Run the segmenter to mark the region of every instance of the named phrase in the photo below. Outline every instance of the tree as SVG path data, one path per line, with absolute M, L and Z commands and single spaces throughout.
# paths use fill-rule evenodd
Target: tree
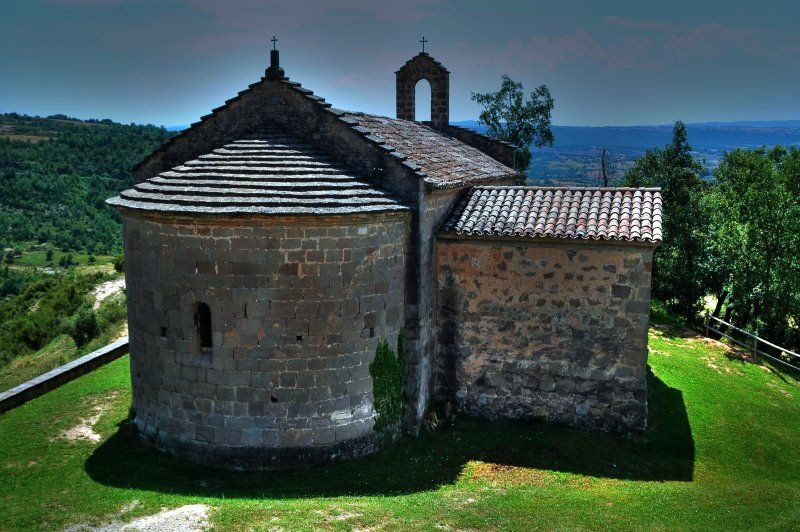
M 82 306 L 70 321 L 68 328 L 68 333 L 79 347 L 84 345 L 94 338 L 99 334 L 100 328 L 97 315 L 91 307 L 87 306 Z
M 663 244 L 654 252 L 653 289 L 654 296 L 664 301 L 666 305 L 690 321 L 696 319 L 702 300 L 707 291 L 706 248 L 704 242 L 707 231 L 706 217 L 703 211 L 702 194 L 705 186 L 700 177 L 702 166 L 692 157 L 685 125 L 679 121 L 674 125 L 672 142 L 663 149 L 648 150 L 626 174 L 623 185 L 634 187 L 660 187 L 662 191 L 663 213 Z
M 717 312 L 725 305 L 726 315 L 736 325 L 752 329 L 774 342 L 797 346 L 800 342 L 800 264 L 796 257 L 800 244 L 800 150 L 793 148 L 789 150 L 779 146 L 769 151 L 762 149 L 752 150 L 736 149 L 724 155 L 715 173 L 716 185 L 706 198 L 711 219 L 709 245 L 713 259 L 711 268 L 717 280 L 720 302 Z
M 553 135 L 551 129 L 551 112 L 555 103 L 546 85 L 541 85 L 531 92 L 526 100 L 522 83 L 513 81 L 509 76 L 505 75 L 501 79 L 501 86 L 498 92 L 480 93 L 472 93 L 472 99 L 484 107 L 479 116 L 479 123 L 487 126 L 489 137 L 508 142 L 518 147 L 515 160 L 515 169 L 523 175 L 520 184 L 526 184 L 525 173 L 530 166 L 532 156 L 530 146 L 540 147 L 553 145 Z

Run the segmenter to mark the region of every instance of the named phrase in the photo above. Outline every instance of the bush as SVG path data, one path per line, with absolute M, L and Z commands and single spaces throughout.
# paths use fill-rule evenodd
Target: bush
M 121 255 L 116 256 L 113 262 L 114 269 L 118 272 L 122 272 L 124 269 L 124 255 L 120 254 Z
M 75 315 L 67 321 L 67 328 L 66 332 L 70 335 L 79 347 L 84 345 L 97 336 L 100 332 L 100 324 L 96 313 L 89 305 L 81 307 Z
M 391 349 L 385 339 L 378 344 L 374 360 L 370 363 L 369 370 L 373 380 L 374 407 L 378 414 L 378 418 L 375 424 L 375 429 L 379 430 L 397 425 L 401 421 L 404 408 L 404 388 L 405 366 L 404 357 L 405 341 L 401 331 L 397 341 L 398 352 L 397 356 Z
M 79 342 L 98 334 L 89 313 L 95 314 L 88 303 L 89 295 L 96 285 L 107 278 L 100 271 L 87 275 L 70 272 L 63 274 L 45 274 L 10 270 L 6 276 L 5 267 L 0 273 L 0 287 L 6 295 L 0 299 L 0 366 L 12 358 L 39 350 L 61 333 L 69 334 Z M 84 314 L 78 319 L 79 311 Z
M 96 314 L 99 322 L 100 330 L 105 331 L 110 327 L 119 323 L 125 320 L 127 315 L 126 301 L 124 295 L 118 294 L 107 298 L 102 302 Z

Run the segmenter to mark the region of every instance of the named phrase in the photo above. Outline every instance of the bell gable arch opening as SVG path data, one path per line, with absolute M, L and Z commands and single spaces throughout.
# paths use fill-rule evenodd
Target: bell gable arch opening
M 415 85 L 414 97 L 415 99 L 415 120 L 426 122 L 431 121 L 432 109 L 432 92 L 430 84 L 427 80 L 423 78 L 418 81 Z

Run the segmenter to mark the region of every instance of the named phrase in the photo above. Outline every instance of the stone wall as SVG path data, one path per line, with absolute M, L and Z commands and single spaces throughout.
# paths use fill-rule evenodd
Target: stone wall
M 377 187 L 388 191 L 411 208 L 410 234 L 419 236 L 408 240 L 406 249 L 405 310 L 408 368 L 406 383 L 410 406 L 406 418 L 407 427 L 412 433 L 416 431 L 432 390 L 435 343 L 435 299 L 433 247 L 434 232 L 452 205 L 459 190 L 428 191 L 424 182 L 399 160 L 362 136 L 300 89 L 285 81 L 262 79 L 214 113 L 206 117 L 183 136 L 175 139 L 167 148 L 157 152 L 135 171 L 135 179 L 141 181 L 243 136 L 255 133 L 267 126 L 279 125 L 297 137 L 310 140 L 341 163 L 358 172 Z
M 425 193 L 424 183 L 399 161 L 342 123 L 335 114 L 328 112 L 316 102 L 286 82 L 263 79 L 229 102 L 218 112 L 206 117 L 185 135 L 174 140 L 167 148 L 157 152 L 135 171 L 135 179 L 141 181 L 245 135 L 256 133 L 264 127 L 277 124 L 298 137 L 311 140 L 341 163 L 355 170 L 377 186 L 392 193 L 404 203 L 412 207 L 410 234 L 418 234 L 420 225 L 420 204 L 424 201 Z M 406 250 L 406 285 L 408 292 L 402 299 L 408 304 L 404 312 L 408 337 L 407 354 L 410 361 L 408 382 L 417 382 L 421 379 L 412 372 L 419 366 L 413 362 L 422 358 L 421 347 L 417 340 L 421 331 L 417 314 L 420 280 L 420 258 L 418 253 L 417 238 L 408 239 Z M 417 409 L 413 408 L 407 419 L 409 431 L 415 431 L 420 420 L 414 413 Z M 429 379 L 432 372 L 428 371 L 424 378 Z
M 235 467 L 278 467 L 359 455 L 374 449 L 372 383 L 368 368 L 380 339 L 395 341 L 404 323 L 405 248 L 408 236 L 408 213 L 342 217 L 172 218 L 125 212 L 124 227 L 133 400 L 136 428 L 164 449 L 195 461 L 208 460 Z M 201 348 L 193 316 L 199 302 L 211 307 L 212 349 Z
M 492 138 L 467 128 L 448 124 L 447 126 L 438 128 L 443 132 L 477 149 L 509 167 L 514 169 L 517 148 L 512 144 Z
M 559 423 L 605 429 L 644 429 L 646 422 L 647 335 L 653 248 L 569 241 L 494 240 L 477 237 L 440 237 L 437 243 L 438 305 L 438 393 L 453 400 L 460 409 L 487 418 L 542 418 Z
M 413 293 L 409 301 L 407 320 L 408 344 L 407 354 L 406 391 L 407 403 L 406 424 L 414 433 L 422 420 L 429 401 L 433 393 L 435 377 L 434 363 L 436 340 L 436 281 L 434 244 L 436 231 L 452 208 L 460 195 L 461 191 L 457 189 L 446 189 L 428 193 L 424 197 L 419 214 L 419 223 L 417 227 L 417 250 L 416 255 L 419 266 L 409 291 Z

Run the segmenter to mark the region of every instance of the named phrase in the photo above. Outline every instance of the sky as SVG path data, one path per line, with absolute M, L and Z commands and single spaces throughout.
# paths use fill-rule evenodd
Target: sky
M 192 123 L 261 77 L 268 63 L 269 39 L 275 34 L 286 74 L 340 108 L 394 116 L 394 71 L 420 50 L 419 38 L 427 37 L 427 51 L 451 71 L 451 121 L 476 119 L 480 109 L 470 98 L 471 93 L 496 90 L 504 73 L 531 89 L 545 83 L 555 99 L 553 123 L 565 125 L 625 125 L 712 121 L 800 119 L 800 1 L 674 0 L 667 2 L 636 1 L 362 0 L 0 0 L 0 111 L 42 115 L 61 113 L 82 118 L 110 118 L 116 121 L 172 125 Z

